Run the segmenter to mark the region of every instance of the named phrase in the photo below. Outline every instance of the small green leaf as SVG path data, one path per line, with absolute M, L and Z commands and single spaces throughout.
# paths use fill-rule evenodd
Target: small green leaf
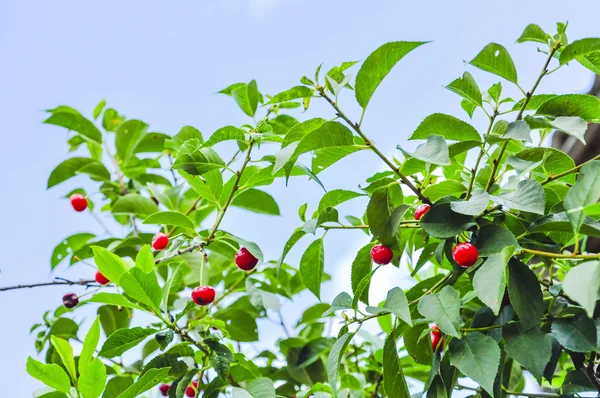
M 562 320 L 557 320 L 552 323 L 552 334 L 563 347 L 574 352 L 584 352 L 595 351 L 597 347 L 597 327 L 593 320 L 584 315 L 581 315 L 574 318 Z
M 303 284 L 320 300 L 320 292 L 324 269 L 324 258 L 323 243 L 322 239 L 318 239 L 311 243 L 302 256 L 299 268 L 300 276 Z
M 382 310 L 390 312 L 406 323 L 410 326 L 412 326 L 412 321 L 409 306 L 404 292 L 400 287 L 395 287 L 388 292 L 384 305 L 381 308 Z
M 544 44 L 548 44 L 550 37 L 539 25 L 533 24 L 528 24 L 521 35 L 517 40 L 516 43 L 533 42 L 538 42 Z
M 91 158 L 75 157 L 64 161 L 53 170 L 50 175 L 47 184 L 47 189 L 51 188 L 79 174 L 86 174 L 96 181 L 110 181 L 110 173 L 102 163 Z
M 214 318 L 222 321 L 227 324 L 227 331 L 232 339 L 239 342 L 253 342 L 258 341 L 258 327 L 255 319 L 247 310 L 232 308 L 226 308 L 228 309 L 221 310 L 214 314 Z
M 448 145 L 443 137 L 436 135 L 430 135 L 427 139 L 426 143 L 421 144 L 411 153 L 409 153 L 412 157 L 425 162 L 437 165 L 450 165 L 451 163 L 449 156 Z
M 116 293 L 99 292 L 84 302 L 111 304 L 111 305 L 142 310 L 144 310 L 144 308 L 130 301 L 124 296 L 120 294 Z
M 101 114 L 106 104 L 106 100 L 101 100 L 94 109 L 93 114 L 93 118 L 96 119 L 97 119 L 100 114 Z
M 457 338 L 451 340 L 449 349 L 450 361 L 452 365 L 456 367 L 465 375 L 481 385 L 489 394 L 493 395 L 493 385 L 497 373 L 500 360 L 500 350 L 493 338 L 477 332 L 472 332 L 465 336 L 461 339 Z
M 564 206 L 575 233 L 578 233 L 586 217 L 585 213 L 582 210 L 586 207 L 594 204 L 600 200 L 600 161 L 593 161 L 586 164 L 580 171 L 577 182 L 567 193 L 564 200 Z
M 537 277 L 529 267 L 518 260 L 514 258 L 509 261 L 509 266 L 508 291 L 511 304 L 514 310 L 519 317 L 522 326 L 526 331 L 537 325 L 543 316 L 544 312 L 544 305 L 542 292 Z
M 150 245 L 144 245 L 137 254 L 136 259 L 136 267 L 143 271 L 143 272 L 148 273 L 154 270 L 154 257 L 152 253 L 152 249 Z
M 126 273 L 129 268 L 128 264 L 118 256 L 111 252 L 105 248 L 97 246 L 92 246 L 92 250 L 94 255 L 94 260 L 101 273 L 112 282 L 118 284 L 122 275 Z
M 543 188 L 536 180 L 524 180 L 519 182 L 516 189 L 510 192 L 500 194 L 496 196 L 492 196 L 492 200 L 501 205 L 506 206 L 512 209 L 543 215 L 545 210 L 545 196 Z
M 473 194 L 469 200 L 465 201 L 464 200 L 451 202 L 450 204 L 451 210 L 457 213 L 470 216 L 476 216 L 480 214 L 485 211 L 491 199 L 489 195 L 486 191 L 482 190 L 476 190 Z
M 231 140 L 235 140 L 245 142 L 246 140 L 244 131 L 236 127 L 232 126 L 226 126 L 216 130 L 202 146 L 211 147 L 218 143 L 225 141 Z
M 113 204 L 111 211 L 113 214 L 120 215 L 130 215 L 132 214 L 139 218 L 145 218 L 159 211 L 158 207 L 154 201 L 139 194 L 132 193 L 121 197 Z
M 95 235 L 90 233 L 78 233 L 70 236 L 64 239 L 54 248 L 51 259 L 51 267 L 53 270 L 57 266 L 64 260 L 70 257 L 74 253 L 78 251 L 85 246 L 88 241 L 95 237 Z
M 435 323 L 444 333 L 457 338 L 462 337 L 459 331 L 460 321 L 460 295 L 455 289 L 450 286 L 445 286 L 439 293 L 427 295 L 420 300 L 418 306 L 419 312 L 430 321 Z
M 437 238 L 445 239 L 454 237 L 474 225 L 473 217 L 453 212 L 450 203 L 443 203 L 432 206 L 428 212 L 421 218 L 421 225 L 423 229 L 427 234 Z
M 189 229 L 194 230 L 195 228 L 194 222 L 187 216 L 182 213 L 173 211 L 162 211 L 150 215 L 144 220 L 144 224 L 164 225 L 168 225 L 180 227 Z
M 482 97 L 481 92 L 475 80 L 472 75 L 468 72 L 464 72 L 462 78 L 458 78 L 449 84 L 446 88 L 447 89 L 457 94 L 475 105 L 482 106 Z
M 306 233 L 303 229 L 299 228 L 294 231 L 294 232 L 290 237 L 284 246 L 283 252 L 282 253 L 278 261 L 278 269 L 280 268 L 287 255 L 292 248 L 302 237 L 306 235 Z
M 84 340 L 83 346 L 81 352 L 79 356 L 78 367 L 80 373 L 82 372 L 84 367 L 89 363 L 93 356 L 97 347 L 99 341 L 100 335 L 100 324 L 99 317 L 97 317 L 90 328 Z
M 258 245 L 254 242 L 245 240 L 237 236 L 229 234 L 228 236 L 237 242 L 240 246 L 240 247 L 244 247 L 255 257 L 261 261 L 264 261 L 264 257 L 263 253 Z
M 507 354 L 526 368 L 536 379 L 540 384 L 546 366 L 551 359 L 552 351 L 552 340 L 551 336 L 542 332 L 539 328 L 534 328 L 522 334 L 516 325 L 510 325 L 502 330 L 502 335 L 506 342 L 505 349 Z
M 370 273 L 372 269 L 372 260 L 370 255 L 370 251 L 373 245 L 372 244 L 368 244 L 359 250 L 352 264 L 351 269 L 351 280 L 352 290 L 354 294 L 357 294 L 357 289 L 364 277 Z M 369 291 L 368 287 L 362 291 L 364 292 L 359 299 L 364 302 L 368 302 L 368 293 Z
M 162 299 L 162 291 L 158 283 L 155 272 L 145 273 L 141 270 L 137 268 L 133 268 L 121 276 L 119 283 L 123 290 L 128 296 L 153 309 L 155 313 L 160 313 L 158 308 Z
M 396 345 L 396 337 L 394 331 L 392 331 L 385 341 L 383 352 L 383 377 L 385 381 L 384 386 L 386 394 L 390 397 L 407 398 L 411 396 L 405 379 L 398 355 L 398 351 Z
M 63 364 L 67 370 L 71 377 L 74 382 L 77 380 L 77 372 L 72 348 L 68 341 L 55 336 L 51 336 L 51 341 L 52 345 L 61 358 Z
M 203 199 L 213 203 L 218 204 L 223 190 L 223 178 L 221 172 L 218 170 L 213 170 L 205 173 L 201 176 L 194 176 L 182 170 L 178 170 L 178 172 L 188 183 L 194 191 L 204 198 Z
M 504 226 L 496 224 L 487 224 L 481 228 L 475 242 L 479 255 L 485 257 L 502 252 L 506 248 L 510 246 L 515 248 L 519 248 L 519 245 L 514 235 Z
M 390 185 L 377 189 L 372 195 L 366 211 L 369 224 L 369 228 L 372 234 L 383 244 L 393 249 L 398 246 L 399 230 L 400 224 L 409 207 L 408 205 L 401 205 L 394 208 L 393 199 L 394 189 L 399 189 L 398 185 Z
M 345 352 L 348 345 L 356 333 L 347 333 L 342 336 L 336 341 L 331 349 L 327 362 L 327 368 L 328 380 L 330 385 L 333 392 L 333 396 L 337 396 L 338 375 L 339 371 L 340 364 L 342 363 Z
M 507 263 L 513 253 L 513 246 L 508 246 L 501 253 L 493 254 L 478 268 L 473 279 L 473 286 L 478 296 L 484 304 L 491 308 L 495 315 L 498 316 L 506 288 L 506 279 Z
M 355 198 L 360 197 L 365 195 L 360 193 L 352 191 L 340 189 L 336 189 L 327 192 L 321 199 L 319 203 L 317 211 L 314 213 L 320 213 L 324 209 L 328 207 L 335 207 L 340 204 Z
M 182 170 L 192 175 L 202 175 L 212 170 L 224 168 L 225 167 L 225 163 L 217 153 L 213 149 L 208 147 L 202 148 L 202 145 L 200 141 L 196 139 L 192 139 L 185 142 L 181 147 L 172 168 L 178 170 Z
M 150 328 L 134 327 L 136 328 L 127 329 L 123 328 L 119 329 L 112 333 L 104 343 L 99 354 L 101 356 L 107 358 L 112 358 L 121 355 L 130 349 L 138 345 L 148 337 L 156 333 L 158 331 Z
M 469 124 L 453 116 L 439 113 L 437 113 L 426 117 L 417 128 L 413 134 L 409 138 L 409 140 L 422 139 L 427 139 L 429 136 L 434 135 L 440 136 L 451 141 L 464 141 L 468 140 L 481 142 L 481 137 L 475 128 Z
M 179 289 L 182 282 L 183 277 L 181 267 L 182 269 L 182 264 L 175 265 L 177 266 L 172 266 L 171 271 L 171 276 L 167 280 L 163 289 L 163 298 L 164 308 L 167 313 L 168 311 L 168 303 L 169 297 L 172 292 L 177 292 L 173 289 Z
M 122 161 L 124 165 L 128 164 L 135 152 L 136 147 L 140 144 L 146 133 L 149 126 L 144 122 L 137 120 L 129 120 L 119 125 L 117 129 L 115 138 L 116 152 L 117 157 Z
M 562 65 L 567 63 L 575 59 L 600 52 L 600 38 L 583 38 L 585 39 L 576 40 L 564 47 L 560 55 L 560 64 Z
M 70 393 L 70 384 L 69 377 L 65 371 L 58 364 L 47 364 L 37 361 L 28 356 L 26 368 L 28 374 L 50 387 L 65 393 Z
M 355 92 L 357 101 L 362 108 L 365 109 L 374 93 L 379 85 L 395 65 L 407 54 L 427 42 L 390 42 L 381 46 L 367 57 L 357 74 L 355 86 Z
M 271 215 L 280 215 L 280 210 L 278 204 L 272 196 L 266 192 L 256 189 L 248 189 L 241 192 L 235 197 L 231 203 L 231 205 L 257 213 Z
M 305 86 L 295 86 L 295 87 L 280 93 L 276 95 L 271 98 L 267 105 L 272 104 L 280 103 L 297 99 L 312 97 L 314 91 L 310 88 Z
M 537 110 L 536 114 L 542 115 L 561 116 L 573 117 L 577 116 L 588 122 L 600 123 L 600 99 L 595 96 L 586 94 L 567 94 L 565 95 L 558 95 L 551 98 L 544 102 Z
M 487 72 L 494 74 L 514 83 L 518 82 L 517 72 L 513 61 L 506 48 L 499 44 L 495 43 L 490 43 L 472 60 L 468 63 L 478 68 Z
M 600 298 L 600 262 L 596 261 L 589 261 L 580 264 L 570 269 L 563 282 L 562 287 L 564 293 L 583 307 L 586 311 L 589 317 L 592 319 L 596 303 Z
M 117 398 L 135 398 L 140 396 L 144 392 L 149 390 L 158 384 L 166 378 L 170 368 L 161 368 L 159 369 L 152 369 L 147 372 L 136 380 L 136 382 L 120 394 L 119 394 Z
M 455 180 L 445 180 L 429 186 L 423 190 L 422 194 L 431 200 L 431 201 L 435 202 L 443 197 L 448 196 L 453 196 L 457 197 L 464 193 L 467 189 L 462 182 Z
M 43 122 L 45 123 L 59 126 L 76 132 L 88 140 L 100 144 L 102 143 L 102 134 L 94 124 L 79 113 L 80 112 L 53 112 L 51 116 Z
M 84 367 L 81 373 L 78 384 L 80 390 L 84 398 L 99 398 L 103 390 L 104 390 L 107 378 L 106 367 L 100 359 L 96 358 Z

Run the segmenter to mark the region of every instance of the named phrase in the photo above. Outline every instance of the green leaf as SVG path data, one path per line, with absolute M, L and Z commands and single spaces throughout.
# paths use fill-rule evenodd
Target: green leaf
M 246 310 L 231 308 L 221 310 L 214 314 L 214 318 L 224 321 L 227 325 L 227 331 L 232 339 L 239 342 L 251 342 L 258 341 L 258 327 L 256 323 L 256 319 Z
M 459 338 L 462 336 L 459 331 L 460 323 L 460 293 L 450 286 L 446 286 L 439 292 L 435 294 L 431 294 L 427 295 L 420 300 L 418 306 L 418 310 L 424 317 L 438 326 L 443 333 Z
M 272 215 L 280 215 L 280 210 L 278 204 L 272 196 L 266 192 L 256 189 L 248 189 L 241 192 L 235 197 L 231 203 L 232 206 L 238 207 L 257 213 Z
M 427 139 L 426 143 L 421 144 L 411 153 L 409 153 L 412 157 L 425 162 L 437 165 L 450 165 L 451 163 L 449 156 L 448 145 L 443 137 L 436 135 L 430 135 Z
M 586 38 L 574 41 L 563 48 L 559 59 L 561 65 L 565 64 L 575 59 L 589 55 L 600 52 L 600 38 Z
M 60 357 L 64 366 L 67 370 L 71 377 L 74 382 L 77 380 L 77 372 L 72 348 L 68 341 L 62 339 L 55 336 L 51 336 L 51 341 L 52 345 Z
M 102 120 L 102 125 L 106 131 L 114 132 L 121 122 L 125 121 L 125 116 L 119 115 L 117 111 L 111 108 L 107 108 L 104 112 Z
M 136 259 L 136 267 L 146 273 L 150 272 L 154 270 L 154 257 L 152 253 L 152 249 L 150 245 L 144 245 L 137 254 Z
M 396 345 L 396 337 L 394 331 L 392 331 L 385 341 L 383 352 L 383 367 L 384 389 L 388 397 L 408 398 L 411 396 L 406 382 L 401 364 L 398 355 L 398 351 Z
M 496 224 L 487 224 L 481 228 L 475 242 L 479 255 L 485 257 L 502 252 L 507 247 L 511 246 L 515 248 L 519 248 L 519 245 L 514 235 L 504 226 Z
M 451 339 L 449 350 L 451 364 L 456 367 L 466 376 L 472 379 L 481 385 L 489 394 L 493 395 L 493 385 L 497 373 L 500 360 L 500 350 L 493 338 L 477 332 L 471 332 L 462 339 Z
M 302 237 L 306 235 L 306 233 L 303 229 L 299 228 L 294 231 L 294 232 L 287 241 L 285 245 L 282 253 L 278 261 L 278 269 L 280 268 L 287 255 L 292 248 Z
M 240 85 L 231 90 L 230 95 L 234 98 L 238 105 L 248 116 L 253 117 L 256 112 L 259 99 L 259 93 L 257 89 L 256 81 L 252 79 L 251 83 Z
M 207 147 L 211 147 L 220 142 L 231 140 L 235 140 L 245 142 L 246 140 L 244 131 L 236 127 L 232 126 L 226 126 L 221 128 L 214 132 L 204 144 L 203 146 Z
M 451 141 L 468 141 L 466 140 L 481 142 L 481 137 L 475 128 L 469 124 L 453 116 L 439 113 L 435 113 L 426 117 L 417 128 L 413 134 L 409 138 L 409 140 L 422 139 L 428 139 L 428 137 L 433 135 L 440 136 Z
M 319 203 L 318 208 L 315 214 L 319 213 L 326 208 L 331 207 L 335 207 L 340 204 L 355 198 L 360 197 L 365 195 L 360 193 L 352 191 L 340 189 L 336 189 L 327 192 L 321 199 Z
M 404 330 L 403 337 L 405 349 L 408 353 L 415 361 L 417 363 L 428 366 L 432 364 L 433 357 L 432 342 L 430 336 L 431 335 L 430 331 L 431 329 L 427 323 L 419 324 Z M 404 325 L 399 326 L 403 327 Z
M 88 174 L 93 180 L 100 181 L 110 181 L 110 173 L 102 163 L 90 158 L 75 157 L 66 160 L 59 164 L 50 174 L 47 184 L 48 189 L 53 187 L 79 174 Z
M 165 142 L 165 147 L 176 150 L 180 150 L 183 144 L 189 140 L 197 140 L 201 143 L 205 143 L 201 132 L 196 128 L 192 126 L 184 126 L 175 136 Z
M 273 96 L 267 104 L 267 105 L 272 104 L 280 103 L 297 99 L 312 97 L 314 91 L 310 88 L 305 86 L 295 86 L 290 89 Z
M 44 364 L 28 356 L 26 368 L 28 374 L 50 387 L 65 393 L 70 393 L 70 384 L 69 377 L 65 371 L 58 364 Z
M 357 101 L 362 108 L 366 108 L 372 96 L 379 85 L 400 59 L 416 48 L 427 42 L 391 42 L 383 45 L 369 55 L 362 65 L 357 74 L 355 86 L 355 92 Z
M 597 346 L 597 328 L 593 320 L 583 315 L 574 318 L 563 320 L 557 320 L 552 323 L 552 333 L 559 343 L 568 350 L 576 352 L 584 352 L 595 351 Z
M 378 189 L 373 193 L 369 202 L 366 213 L 369 224 L 369 228 L 372 234 L 383 244 L 391 248 L 397 247 L 398 243 L 400 223 L 409 206 L 403 205 L 394 208 L 393 197 L 394 193 L 393 189 L 397 190 L 401 193 L 397 185 L 389 185 Z
M 69 257 L 74 253 L 78 251 L 85 246 L 88 241 L 95 237 L 95 235 L 90 233 L 78 233 L 70 236 L 64 239 L 54 248 L 51 259 L 51 268 L 54 269 L 58 265 L 64 260 Z
M 358 307 L 359 298 L 363 298 L 366 304 L 369 304 L 368 300 L 368 296 L 370 284 L 372 278 L 375 273 L 381 266 L 381 264 L 364 276 L 358 285 L 356 289 L 355 295 L 352 301 L 352 308 L 356 310 Z M 368 307 L 371 308 L 373 307 Z
M 182 213 L 173 211 L 162 211 L 150 215 L 144 220 L 143 224 L 166 225 L 176 226 L 189 229 L 194 230 L 195 228 L 194 222 L 187 216 Z
M 99 341 L 100 335 L 100 322 L 99 317 L 96 317 L 85 338 L 81 352 L 79 356 L 78 367 L 80 373 L 82 372 L 84 367 L 89 363 L 92 358 L 94 354 Z
M 548 44 L 550 37 L 541 27 L 535 24 L 528 24 L 521 35 L 517 40 L 516 43 L 533 42 L 538 42 L 544 44 Z
M 542 115 L 579 117 L 588 122 L 600 123 L 600 99 L 592 95 L 584 94 L 567 94 L 565 95 L 558 95 L 551 98 L 544 102 L 537 110 L 536 114 Z
M 294 142 L 301 140 L 304 136 L 322 126 L 327 120 L 320 118 L 313 118 L 297 124 L 291 127 L 285 136 L 282 143 L 282 148 L 283 148 Z
M 235 386 L 232 390 L 232 398 L 275 398 L 276 396 L 274 384 L 272 380 L 266 377 L 262 377 L 252 381 L 246 385 L 244 389 Z
M 77 112 L 54 112 L 49 118 L 44 121 L 44 123 L 59 126 L 76 132 L 88 140 L 98 144 L 102 144 L 102 134 L 94 124 Z
M 105 248 L 97 246 L 92 246 L 92 250 L 94 255 L 94 260 L 98 268 L 103 275 L 111 281 L 118 284 L 121 277 L 129 268 L 128 264 L 118 256 Z
M 565 153 L 555 148 L 528 148 L 518 152 L 514 156 L 523 160 L 536 163 L 541 161 L 543 163 L 532 170 L 543 174 L 547 176 L 559 174 L 575 167 L 575 163 L 571 157 Z M 571 174 L 559 179 L 569 182 L 573 182 L 574 180 L 573 175 Z
M 101 114 L 106 104 L 106 100 L 101 100 L 94 109 L 93 114 L 93 118 L 96 119 L 97 119 L 100 114 Z
M 140 144 L 146 133 L 149 126 L 145 123 L 139 120 L 129 120 L 119 125 L 117 129 L 115 138 L 116 152 L 117 157 L 126 165 L 134 155 L 136 147 Z
M 370 255 L 370 251 L 373 245 L 372 244 L 368 244 L 359 250 L 351 266 L 351 284 L 353 293 L 357 295 L 357 290 L 361 282 L 372 270 L 372 260 Z M 362 302 L 368 303 L 368 295 L 369 289 L 368 285 L 359 298 Z
M 173 289 L 178 289 L 182 282 L 183 277 L 181 267 L 182 269 L 182 264 L 177 265 L 172 267 L 171 270 L 171 277 L 167 279 L 167 281 L 163 289 L 163 300 L 165 312 L 168 312 L 168 303 L 169 297 L 173 290 L 173 294 L 178 291 Z
M 261 261 L 264 261 L 264 257 L 262 252 L 259 246 L 254 242 L 245 240 L 239 237 L 229 234 L 230 239 L 231 238 L 238 243 L 241 247 L 245 247 L 252 255 Z
M 482 49 L 480 53 L 472 60 L 469 63 L 477 68 L 504 78 L 510 82 L 517 83 L 518 80 L 516 68 L 512 59 L 506 48 L 499 44 L 495 43 L 490 43 Z
M 122 355 L 125 352 L 139 344 L 151 335 L 155 334 L 157 330 L 149 328 L 136 327 L 129 329 L 119 329 L 112 333 L 104 343 L 99 354 L 97 354 L 106 358 L 111 358 Z
M 522 334 L 516 325 L 510 325 L 502 330 L 502 335 L 506 342 L 505 349 L 506 353 L 526 368 L 536 379 L 541 385 L 541 380 L 546 366 L 550 360 L 552 355 L 552 340 L 551 336 L 542 332 L 539 328 L 534 328 Z
M 491 196 L 494 202 L 513 209 L 541 215 L 544 215 L 545 207 L 545 196 L 543 188 L 536 180 L 524 180 L 519 182 L 515 190 L 506 193 L 502 193 L 496 196 Z
M 446 88 L 447 89 L 457 94 L 475 105 L 482 106 L 482 97 L 481 92 L 475 80 L 472 75 L 468 72 L 464 72 L 462 78 L 458 78 L 449 84 Z
M 583 307 L 586 311 L 589 317 L 592 319 L 596 303 L 600 298 L 600 262 L 596 261 L 587 261 L 576 266 L 570 269 L 564 279 L 562 286 L 564 293 Z
M 158 283 L 156 275 L 154 272 L 146 273 L 137 268 L 131 268 L 128 273 L 124 273 L 121 277 L 119 283 L 123 290 L 128 296 L 153 309 L 155 313 L 159 313 L 159 308 L 162 298 L 162 291 Z
M 521 141 L 531 142 L 531 130 L 527 122 L 522 120 L 512 122 L 508 123 L 506 130 L 502 135 L 504 139 L 513 139 Z
M 529 267 L 518 260 L 513 258 L 509 262 L 509 266 L 508 291 L 511 304 L 514 310 L 519 317 L 522 326 L 526 331 L 537 325 L 543 316 L 544 311 L 543 295 L 537 277 Z
M 113 204 L 111 211 L 113 214 L 120 215 L 130 215 L 132 214 L 139 218 L 145 218 L 159 211 L 158 207 L 154 201 L 139 194 L 132 193 L 121 197 Z
M 186 180 L 193 190 L 206 200 L 217 204 L 222 193 L 223 189 L 223 178 L 221 172 L 218 170 L 214 170 L 207 172 L 202 176 L 193 176 L 182 170 L 178 170 L 178 173 Z
M 455 201 L 450 203 L 451 210 L 457 213 L 470 216 L 476 216 L 480 214 L 485 211 L 491 199 L 489 195 L 486 191 L 482 190 L 476 190 L 471 197 L 467 200 Z
M 124 296 L 120 294 L 116 293 L 99 292 L 84 302 L 89 303 L 101 303 L 130 308 L 144 310 L 144 308 L 130 301 Z
M 543 103 L 552 98 L 556 97 L 556 94 L 536 94 L 531 97 L 526 105 L 525 110 L 537 110 Z M 526 99 L 522 99 L 517 102 L 513 106 L 512 110 L 517 111 L 521 109 L 525 100 Z
M 133 378 L 129 376 L 118 376 L 110 379 L 106 385 L 102 398 L 115 398 L 133 384 Z
M 453 212 L 449 203 L 443 203 L 432 206 L 428 212 L 421 218 L 421 225 L 423 229 L 427 234 L 437 238 L 445 239 L 454 237 L 474 225 L 473 217 Z
M 100 321 L 103 330 L 106 336 L 108 336 L 118 329 L 123 328 L 128 328 L 130 324 L 131 320 L 130 316 L 131 312 L 122 308 L 116 306 L 110 305 L 104 305 L 99 307 L 97 311 Z
M 168 373 L 170 369 L 168 368 L 161 368 L 159 369 L 152 369 L 147 372 L 136 380 L 136 382 L 119 395 L 117 398 L 135 398 L 140 396 L 144 392 L 149 390 L 164 380 Z
M 594 204 L 600 200 L 600 161 L 592 161 L 583 166 L 580 172 L 576 183 L 567 193 L 564 200 L 564 206 L 575 233 L 578 233 L 586 217 L 585 213 L 582 210 L 586 207 Z
M 84 367 L 81 373 L 78 384 L 80 390 L 84 398 L 99 398 L 103 390 L 104 390 L 107 378 L 106 367 L 100 359 L 96 358 Z
M 324 269 L 324 256 L 323 243 L 322 239 L 317 239 L 311 243 L 302 256 L 300 262 L 299 271 L 302 282 L 319 300 L 320 298 L 320 292 Z
M 459 181 L 455 180 L 445 180 L 429 186 L 423 190 L 422 194 L 431 200 L 431 201 L 435 202 L 443 197 L 448 196 L 459 196 L 463 193 L 468 189 Z
M 501 253 L 493 254 L 478 268 L 473 279 L 473 286 L 478 296 L 484 304 L 491 308 L 496 316 L 498 316 L 506 288 L 506 274 L 508 261 L 513 253 L 513 246 L 507 246 Z
M 185 142 L 181 147 L 172 168 L 178 170 L 182 170 L 192 175 L 202 175 L 212 170 L 224 168 L 225 167 L 225 163 L 217 153 L 213 149 L 208 147 L 202 148 L 202 145 L 200 141 L 196 139 L 192 139 Z
M 341 364 L 347 347 L 350 342 L 356 333 L 347 333 L 342 336 L 336 341 L 331 349 L 327 362 L 327 368 L 328 380 L 330 385 L 333 392 L 333 396 L 337 396 L 338 375 L 339 371 L 340 364 Z
M 406 323 L 410 326 L 412 326 L 412 321 L 409 306 L 404 292 L 400 287 L 395 287 L 388 292 L 386 299 L 383 306 L 381 310 L 390 312 Z

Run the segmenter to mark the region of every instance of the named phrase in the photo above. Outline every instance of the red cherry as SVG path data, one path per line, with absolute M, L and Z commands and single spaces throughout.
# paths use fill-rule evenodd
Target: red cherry
M 414 216 L 415 220 L 419 221 L 422 217 L 424 215 L 428 212 L 431 206 L 427 204 L 422 204 L 416 208 Z
M 435 352 L 439 345 L 442 338 L 442 333 L 437 325 L 434 325 L 431 332 L 432 349 Z
M 169 242 L 169 237 L 165 234 L 161 232 L 157 232 L 154 236 L 152 240 L 152 247 L 156 250 L 162 250 L 166 248 Z
M 213 302 L 216 294 L 214 288 L 210 286 L 199 286 L 194 288 L 191 294 L 192 300 L 198 305 L 204 306 L 209 304 Z
M 168 396 L 168 392 L 170 388 L 170 385 L 166 384 L 161 384 L 159 388 L 160 391 L 162 396 Z
M 186 389 L 186 396 L 191 398 L 196 396 L 196 394 L 198 386 L 198 381 L 194 381 L 192 382 L 193 388 L 192 386 L 188 386 Z
M 97 271 L 95 277 L 96 282 L 102 285 L 106 285 L 110 283 L 110 280 L 103 275 L 100 271 Z
M 238 268 L 245 271 L 249 271 L 255 268 L 259 260 L 247 250 L 247 249 L 243 247 L 235 254 L 235 262 Z
M 477 262 L 478 256 L 478 252 L 475 246 L 470 243 L 464 242 L 456 245 L 452 251 L 453 259 L 462 267 L 466 268 L 471 266 Z
M 77 306 L 79 302 L 78 296 L 74 293 L 68 293 L 64 295 L 62 299 L 63 303 L 64 306 L 69 309 L 73 308 Z
M 79 194 L 74 194 L 70 197 L 70 201 L 72 206 L 75 211 L 80 212 L 84 211 L 87 207 L 88 205 L 87 200 L 83 195 Z
M 393 253 L 391 249 L 381 244 L 378 244 L 373 247 L 370 252 L 371 257 L 374 262 L 381 265 L 385 264 L 389 264 L 392 260 L 393 256 Z

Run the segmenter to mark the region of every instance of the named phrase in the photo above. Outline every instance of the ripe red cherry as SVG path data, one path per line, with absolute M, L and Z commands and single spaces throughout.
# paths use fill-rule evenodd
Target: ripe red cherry
M 160 391 L 162 396 L 168 396 L 168 392 L 170 388 L 170 385 L 166 384 L 161 384 L 159 388 Z
M 213 302 L 216 294 L 214 288 L 210 286 L 199 286 L 194 288 L 191 294 L 192 300 L 198 305 L 204 306 L 209 304 Z
M 103 275 L 100 271 L 97 271 L 95 277 L 96 282 L 102 285 L 106 285 L 110 283 L 110 280 Z
M 70 201 L 72 206 L 75 211 L 80 212 L 84 211 L 87 207 L 88 205 L 87 200 L 83 195 L 79 194 L 74 194 L 70 197 Z
M 161 232 L 159 232 L 154 235 L 152 242 L 152 247 L 156 250 L 162 250 L 166 248 L 169 242 L 169 237 L 165 234 Z
M 235 254 L 235 262 L 238 268 L 245 271 L 249 271 L 255 268 L 259 260 L 247 250 L 247 249 L 243 247 Z
M 63 296 L 62 301 L 63 299 L 63 305 L 67 308 L 71 309 L 78 305 L 79 301 L 78 296 L 74 293 L 68 293 Z
M 452 253 L 454 260 L 462 267 L 466 268 L 471 266 L 477 262 L 478 256 L 478 252 L 475 246 L 470 243 L 464 242 L 456 245 L 453 250 Z
M 419 221 L 422 217 L 424 215 L 428 212 L 431 206 L 427 204 L 422 204 L 416 208 L 414 216 L 415 220 Z
M 381 265 L 385 264 L 389 264 L 392 260 L 393 256 L 393 253 L 391 249 L 381 244 L 378 244 L 373 247 L 370 252 L 371 257 L 374 262 Z
M 193 388 L 192 386 L 188 386 L 186 389 L 186 396 L 191 398 L 196 396 L 197 389 L 198 385 L 198 381 L 194 381 L 192 382 Z
M 432 348 L 434 352 L 435 352 L 439 345 L 442 337 L 442 333 L 437 325 L 434 325 L 431 334 Z

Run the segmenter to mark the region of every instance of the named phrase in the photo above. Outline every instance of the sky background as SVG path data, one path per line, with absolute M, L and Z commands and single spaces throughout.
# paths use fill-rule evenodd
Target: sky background
M 411 148 L 406 139 L 425 116 L 438 111 L 466 119 L 458 97 L 443 87 L 469 69 L 484 90 L 499 79 L 464 64 L 492 40 L 506 46 L 516 62 L 521 85 L 528 90 L 545 60 L 533 44 L 513 44 L 528 23 L 536 23 L 553 33 L 556 21 L 569 21 L 568 36 L 572 39 L 599 36 L 600 3 L 596 1 L 514 0 L 497 2 L 471 1 L 435 1 L 421 2 L 336 0 L 136 1 L 88 1 L 4 0 L 0 2 L 0 129 L 3 147 L 0 166 L 3 171 L 0 241 L 4 245 L 0 265 L 0 286 L 48 281 L 57 276 L 72 278 L 93 278 L 93 269 L 82 266 L 50 272 L 50 255 L 57 242 L 76 232 L 103 233 L 90 215 L 75 213 L 62 197 L 76 186 L 95 187 L 85 176 L 46 191 L 47 178 L 51 170 L 68 156 L 64 129 L 41 124 L 45 110 L 65 103 L 88 115 L 102 98 L 128 118 L 138 118 L 150 124 L 151 130 L 174 134 L 184 125 L 194 125 L 207 136 L 223 125 L 239 125 L 248 121 L 230 97 L 214 94 L 231 83 L 256 79 L 262 93 L 275 94 L 297 84 L 302 75 L 312 76 L 317 65 L 324 62 L 326 69 L 343 61 L 362 60 L 382 43 L 399 40 L 433 40 L 403 59 L 372 98 L 363 128 L 389 156 L 398 144 Z M 39 384 L 25 373 L 26 356 L 35 354 L 33 338 L 27 334 L 31 325 L 40 321 L 44 311 L 57 307 L 67 288 L 49 287 L 0 293 L 0 315 L 4 321 L 0 333 L 0 379 L 19 387 L 10 394 L 14 398 L 28 397 Z M 286 190 L 281 182 L 269 189 L 280 205 L 282 217 L 257 216 L 235 208 L 226 215 L 222 228 L 258 243 L 269 260 L 278 258 L 286 240 L 299 223 L 297 208 L 308 201 L 311 214 L 323 192 L 318 185 L 305 179 L 293 179 Z M 341 290 L 349 290 L 351 262 L 358 248 L 366 243 L 366 235 L 359 231 L 331 231 L 326 238 L 326 269 L 335 279 L 324 287 L 323 301 L 328 302 Z M 378 158 L 365 151 L 348 158 L 319 175 L 327 189 L 357 189 L 357 183 L 383 168 Z M 544 79 L 538 93 L 585 92 L 591 85 L 592 73 L 574 64 Z M 375 302 L 383 299 L 390 286 L 411 286 L 405 266 L 398 270 L 390 266 L 380 270 L 373 279 L 370 299 Z M 315 99 L 308 114 L 297 117 L 332 117 L 331 111 Z M 360 215 L 367 201 L 355 200 L 341 207 L 341 214 Z M 287 324 L 295 323 L 300 313 L 296 305 L 284 307 Z M 347 92 L 340 103 L 355 119 L 359 114 Z M 289 263 L 296 265 L 309 238 L 288 256 Z M 519 99 L 519 92 L 504 81 L 505 92 Z M 76 319 L 89 321 L 94 312 L 79 311 Z M 260 326 L 270 334 L 280 335 L 266 320 Z M 471 122 L 481 130 L 486 125 L 480 114 Z M 301 308 L 316 302 L 314 297 L 304 294 Z

